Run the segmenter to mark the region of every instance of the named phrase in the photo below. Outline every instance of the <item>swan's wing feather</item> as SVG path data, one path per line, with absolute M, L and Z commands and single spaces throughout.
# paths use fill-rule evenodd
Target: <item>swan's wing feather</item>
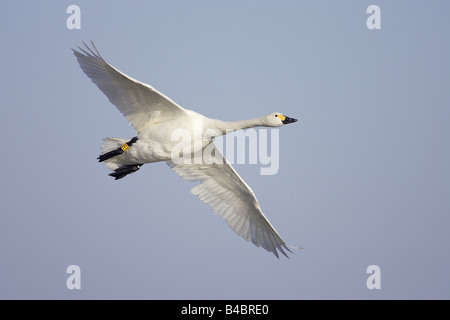
M 194 186 L 191 190 L 191 192 L 212 208 L 214 212 L 226 220 L 228 224 L 235 232 L 246 240 L 271 252 L 278 258 L 278 254 L 277 250 L 287 257 L 286 250 L 292 252 L 264 215 L 252 190 L 237 173 L 214 145 L 215 151 L 215 159 L 224 159 L 219 163 L 215 163 L 210 159 L 203 159 L 203 163 L 199 164 L 176 164 L 172 161 L 166 162 L 175 172 L 188 181 L 198 181 L 201 183 Z
M 149 125 L 171 119 L 186 111 L 170 99 L 149 85 L 138 81 L 126 75 L 106 62 L 102 57 L 96 48 L 93 42 L 91 42 L 93 50 L 84 43 L 86 49 L 78 47 L 79 51 L 73 50 L 81 68 L 84 72 L 122 113 L 128 121 L 138 132 Z

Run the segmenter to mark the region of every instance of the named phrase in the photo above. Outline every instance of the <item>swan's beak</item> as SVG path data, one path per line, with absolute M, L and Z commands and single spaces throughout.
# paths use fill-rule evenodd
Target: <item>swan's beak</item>
M 292 118 L 290 118 L 285 116 L 285 118 L 282 122 L 283 124 L 287 124 L 296 122 L 299 120 Z

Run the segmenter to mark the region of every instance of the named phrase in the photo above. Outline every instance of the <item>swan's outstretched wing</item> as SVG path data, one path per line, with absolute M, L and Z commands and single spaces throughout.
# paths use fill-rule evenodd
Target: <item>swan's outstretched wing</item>
M 144 128 L 152 124 L 172 119 L 185 112 L 185 110 L 170 99 L 153 88 L 126 75 L 107 63 L 100 55 L 93 42 L 91 42 L 93 49 L 89 48 L 85 43 L 86 50 L 82 48 L 78 47 L 79 51 L 73 50 L 76 57 L 83 71 L 99 88 L 108 98 L 122 113 L 127 119 L 130 124 L 139 132 Z
M 214 212 L 226 220 L 228 224 L 236 233 L 257 246 L 261 246 L 265 249 L 274 254 L 278 259 L 278 250 L 287 257 L 285 250 L 292 252 L 267 219 L 262 212 L 258 202 L 252 190 L 237 173 L 212 142 L 215 151 L 215 155 L 214 159 L 224 159 L 219 163 L 213 163 L 212 156 L 207 159 L 203 158 L 203 164 L 175 164 L 172 160 L 166 163 L 178 174 L 188 181 L 197 181 L 201 182 L 192 188 L 191 192 L 199 197 L 202 201 L 211 206 Z M 214 149 L 209 146 L 209 150 Z

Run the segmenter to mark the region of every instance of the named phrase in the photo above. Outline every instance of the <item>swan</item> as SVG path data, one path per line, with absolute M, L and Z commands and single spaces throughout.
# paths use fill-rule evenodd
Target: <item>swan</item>
M 191 192 L 211 207 L 216 214 L 222 217 L 235 232 L 246 240 L 269 251 L 279 258 L 278 251 L 289 258 L 286 252 L 293 252 L 290 248 L 297 248 L 286 244 L 265 216 L 252 190 L 239 175 L 214 145 L 214 137 L 238 130 L 255 127 L 278 127 L 298 121 L 278 112 L 274 112 L 259 118 L 237 121 L 224 121 L 208 118 L 194 111 L 185 109 L 149 85 L 138 81 L 126 75 L 105 61 L 91 40 L 92 49 L 83 41 L 85 48 L 77 46 L 78 50 L 72 49 L 82 70 L 121 112 L 136 130 L 138 135 L 130 139 L 106 137 L 102 146 L 102 152 L 98 160 L 105 163 L 113 172 L 108 174 L 118 180 L 140 169 L 143 164 L 165 161 L 171 169 L 187 181 L 201 182 L 192 188 Z M 192 136 L 201 131 L 201 138 L 196 141 L 186 140 L 184 147 L 193 147 L 189 149 L 193 155 L 201 154 L 200 160 L 192 161 L 181 161 L 174 156 L 173 150 L 180 142 L 173 139 L 172 132 L 181 129 Z M 223 159 L 223 161 L 212 161 L 215 159 Z M 212 152 L 203 152 L 207 150 L 215 150 Z

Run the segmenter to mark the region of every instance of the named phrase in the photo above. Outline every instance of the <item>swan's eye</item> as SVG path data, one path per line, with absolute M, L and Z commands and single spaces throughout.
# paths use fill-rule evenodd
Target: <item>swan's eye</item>
M 275 115 L 275 117 L 278 117 L 278 115 Z

